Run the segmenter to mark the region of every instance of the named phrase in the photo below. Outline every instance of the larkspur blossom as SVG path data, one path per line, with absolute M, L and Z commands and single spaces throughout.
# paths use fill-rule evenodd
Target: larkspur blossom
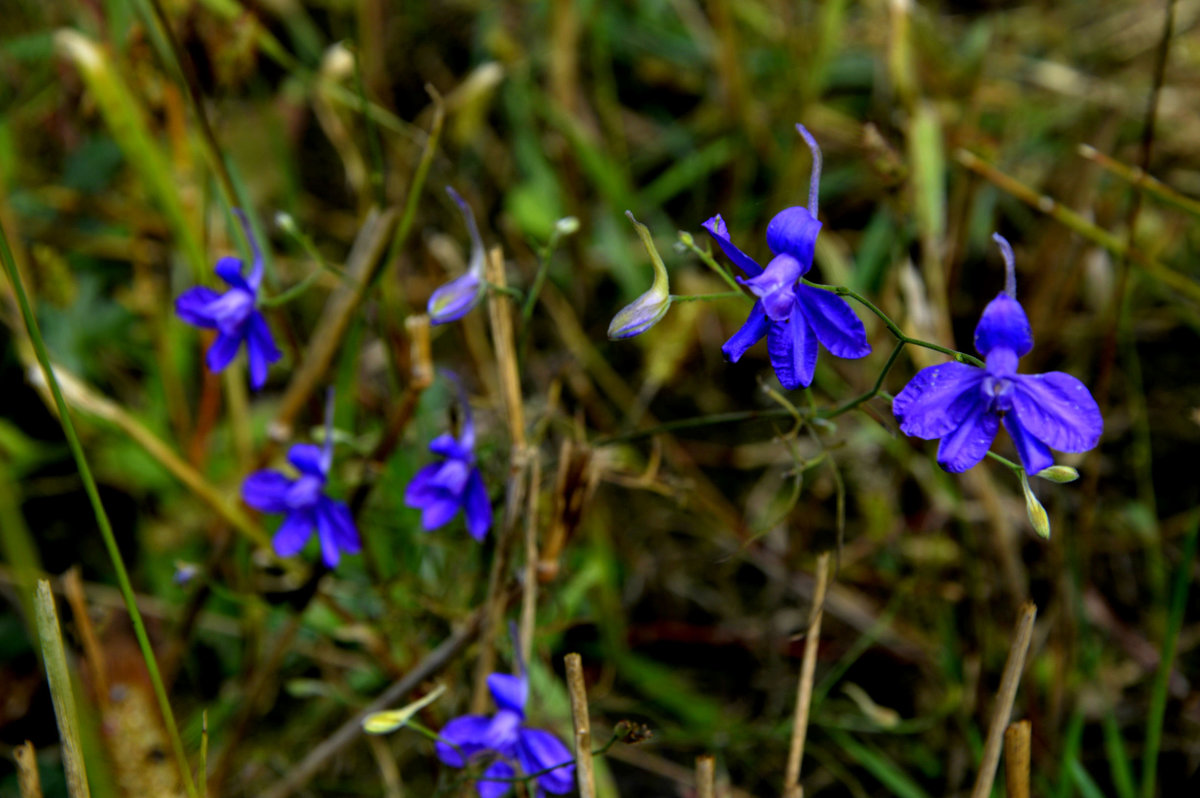
M 1016 298 L 1015 271 L 1011 247 L 1002 236 L 993 235 L 1006 262 L 1006 287 L 986 306 L 974 334 L 975 347 L 985 359 L 986 369 L 954 361 L 920 370 L 893 401 L 893 411 L 904 434 L 927 440 L 941 438 L 937 460 L 944 470 L 961 473 L 978 463 L 988 452 L 1001 424 L 1008 430 L 1026 472 L 1034 475 L 1054 465 L 1050 450 L 1078 453 L 1096 446 L 1104 425 L 1097 403 L 1079 379 L 1060 371 L 1029 375 L 1017 373 L 1018 359 L 1030 351 L 1034 340 L 1028 318 Z
M 263 259 L 257 240 L 244 214 L 235 208 L 248 238 L 254 257 L 249 273 L 243 277 L 243 260 L 233 257 L 222 257 L 215 265 L 215 273 L 231 287 L 224 295 L 204 286 L 193 287 L 178 297 L 175 304 L 176 312 L 181 320 L 198 327 L 218 330 L 218 335 L 206 353 L 206 364 L 210 371 L 219 372 L 227 367 L 245 342 L 252 386 L 257 391 L 265 383 L 269 366 L 281 358 L 265 319 L 257 308 L 263 272 Z
M 550 732 L 525 726 L 525 708 L 529 691 L 528 680 L 522 669 L 518 675 L 492 673 L 486 681 L 499 710 L 492 716 L 466 715 L 453 719 L 443 727 L 436 748 L 438 759 L 453 767 L 464 767 L 477 758 L 495 757 L 476 783 L 480 798 L 499 798 L 511 790 L 511 780 L 519 775 L 541 774 L 533 779 L 535 797 L 544 793 L 563 794 L 570 792 L 574 782 L 574 767 L 570 753 L 564 744 Z
M 813 153 L 813 167 L 810 186 L 809 208 L 798 206 L 784 209 L 771 220 L 767 229 L 767 243 L 774 256 L 765 269 L 735 246 L 729 239 L 725 223 L 719 213 L 702 225 L 727 256 L 748 275 L 748 279 L 738 278 L 758 298 L 746 322 L 722 347 L 725 358 L 736 363 L 748 348 L 767 336 L 770 361 L 781 384 L 788 389 L 806 387 L 812 383 L 818 356 L 818 342 L 837 357 L 859 358 L 871 353 L 864 326 L 844 299 L 830 292 L 801 283 L 799 279 L 811 269 L 816 239 L 821 227 L 816 217 L 822 152 L 806 128 L 798 124 L 797 129 Z
M 471 251 L 467 271 L 462 275 L 436 289 L 428 300 L 427 312 L 433 325 L 442 324 L 462 319 L 482 298 L 486 288 L 484 271 L 485 265 L 485 255 L 484 246 L 471 208 L 453 188 L 447 186 L 446 191 L 457 204 L 464 217 L 471 240 Z
M 422 526 L 428 532 L 445 525 L 461 511 L 465 513 L 467 530 L 477 540 L 483 540 L 492 525 L 492 513 L 488 494 L 474 457 L 475 430 L 465 391 L 456 376 L 446 371 L 442 372 L 456 387 L 462 412 L 462 421 L 459 437 L 446 433 L 435 438 L 429 445 L 430 451 L 445 458 L 441 461 L 428 464 L 418 471 L 407 487 L 405 494 L 405 505 L 422 511 Z
M 360 538 L 347 504 L 324 495 L 324 490 L 333 456 L 333 402 L 331 391 L 327 403 L 323 447 L 310 444 L 295 444 L 288 452 L 287 459 L 301 474 L 295 481 L 274 470 L 261 470 L 249 475 L 243 482 L 242 495 L 247 504 L 263 512 L 286 514 L 274 537 L 272 546 L 280 557 L 294 556 L 305 546 L 315 526 L 324 562 L 331 568 L 336 567 L 342 553 L 355 554 L 361 550 Z

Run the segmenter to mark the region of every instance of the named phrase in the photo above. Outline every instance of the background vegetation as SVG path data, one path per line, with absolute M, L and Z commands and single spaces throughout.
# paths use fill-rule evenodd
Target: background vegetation
M 653 740 L 615 747 L 598 763 L 602 795 L 690 794 L 692 758 L 710 752 L 728 794 L 779 794 L 818 553 L 843 539 L 825 608 L 802 782 L 807 796 L 964 795 L 971 788 L 1020 603 L 1032 598 L 1039 613 L 1014 715 L 1032 720 L 1034 795 L 1194 795 L 1200 758 L 1195 540 L 1200 411 L 1198 234 L 1200 6 L 1192 2 L 911 3 L 906 0 L 388 3 L 383 0 L 112 0 L 74 3 L 7 0 L 0 22 L 0 219 L 56 363 L 73 376 L 67 397 L 144 614 L 189 759 L 199 762 L 205 711 L 211 795 L 269 795 L 358 710 L 465 627 L 485 599 L 498 536 L 476 546 L 459 522 L 427 535 L 402 492 L 449 418 L 452 392 L 412 360 L 409 318 L 465 259 L 466 231 L 443 186 L 461 191 L 524 297 L 545 265 L 546 283 L 515 329 L 526 429 L 538 470 L 534 528 L 542 546 L 530 723 L 570 732 L 561 655 L 582 652 L 597 743 L 623 718 L 649 725 Z M 1101 446 L 1077 458 L 1078 483 L 1034 485 L 1054 528 L 1049 541 L 1032 534 L 1018 481 L 995 461 L 956 477 L 936 468 L 933 445 L 900 436 L 884 396 L 824 423 L 792 424 L 761 346 L 730 366 L 719 348 L 745 317 L 741 301 L 686 304 L 634 341 L 606 341 L 609 318 L 650 284 L 649 260 L 623 214 L 628 208 L 653 231 L 679 294 L 727 290 L 676 235 L 721 212 L 742 249 L 765 256 L 765 225 L 780 208 L 806 202 L 810 157 L 792 126 L 808 125 L 826 151 L 815 278 L 861 290 L 913 335 L 970 352 L 973 325 L 1004 279 L 989 234 L 1000 230 L 1017 249 L 1019 291 L 1037 336 L 1025 371 L 1066 370 L 1090 385 L 1106 416 Z M 81 570 L 83 598 L 63 613 L 96 794 L 182 795 L 178 771 L 94 516 L 42 382 L 10 282 L 4 280 L 0 346 L 0 746 L 35 743 L 46 795 L 66 795 L 29 597 L 32 574 Z M 326 383 L 337 387 L 335 496 L 352 499 L 367 551 L 323 575 L 315 551 L 282 565 L 259 543 L 277 522 L 239 506 L 240 480 L 291 442 L 315 438 Z M 271 295 L 317 275 L 301 296 L 266 313 L 285 354 L 262 393 L 249 394 L 242 364 L 220 377 L 203 371 L 204 339 L 172 314 L 174 296 L 211 278 L 216 258 L 245 249 L 228 210 L 247 208 L 266 247 Z M 383 738 L 356 737 L 311 774 L 307 795 L 456 794 L 462 775 L 436 763 L 429 740 L 407 729 Z M 459 373 L 470 389 L 499 530 L 514 449 L 485 310 L 433 331 L 432 361 Z M 872 388 L 894 343 L 885 327 L 859 307 L 876 351 L 862 362 L 822 357 L 812 390 L 786 397 L 799 408 L 832 408 Z M 493 647 L 469 644 L 393 703 L 398 706 L 443 683 L 448 692 L 419 715 L 433 729 L 469 707 L 474 670 Z M 908 346 L 882 384 L 888 392 L 942 356 Z M 359 305 L 337 305 L 364 260 L 380 264 Z M 337 344 L 308 392 L 295 387 L 314 350 Z M 569 215 L 580 229 L 548 249 L 556 221 Z M 15 769 L 3 757 L 0 795 L 17 795 Z M 511 668 L 511 644 L 501 628 L 495 670 Z M 519 583 L 524 555 L 520 542 L 503 572 Z M 195 564 L 198 576 L 178 584 L 180 564 Z

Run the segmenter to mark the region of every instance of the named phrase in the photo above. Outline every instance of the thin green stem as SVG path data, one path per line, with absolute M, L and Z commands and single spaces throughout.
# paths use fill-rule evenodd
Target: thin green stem
M 899 339 L 871 389 L 839 406 L 831 410 L 819 411 L 817 415 L 822 418 L 831 418 L 845 413 L 874 398 L 879 395 L 884 381 L 907 342 Z
M 376 204 L 382 207 L 386 206 L 387 200 L 385 189 L 385 166 L 377 128 L 369 111 L 369 102 L 363 77 L 360 53 L 356 47 L 350 47 L 354 63 L 355 86 L 360 100 L 360 109 L 363 116 L 369 153 L 372 164 L 370 180 Z
M 691 234 L 685 231 L 679 231 L 678 236 L 681 243 L 698 257 L 710 269 L 732 288 L 751 302 L 754 298 L 744 293 L 732 275 L 720 266 L 708 251 L 703 250 L 696 245 L 694 238 Z
M 134 629 L 172 745 L 181 775 L 190 798 L 199 798 L 166 691 L 136 600 L 134 591 L 119 550 L 111 524 L 100 498 L 96 484 L 71 418 L 70 412 L 52 367 L 49 354 L 11 252 L 6 234 L 0 226 L 0 258 L 16 295 L 25 326 L 55 403 L 59 418 L 114 568 Z
M 745 297 L 746 295 L 743 291 L 739 291 L 719 292 L 710 294 L 670 295 L 670 301 L 673 303 L 683 303 L 695 301 L 704 301 L 715 300 L 739 297 Z
M 426 84 L 426 91 L 430 94 L 434 107 L 433 121 L 420 159 L 410 184 L 403 211 L 385 261 L 384 268 L 379 270 L 380 275 L 393 269 L 410 231 L 415 218 L 418 202 L 420 198 L 435 154 L 442 130 L 445 116 L 444 104 L 441 96 L 431 84 Z
M 534 279 L 522 305 L 521 314 L 523 323 L 527 325 L 531 318 L 538 297 L 548 276 L 549 265 L 553 255 L 562 239 L 571 232 L 564 233 L 557 223 L 555 228 L 544 247 L 540 248 L 538 252 L 538 267 Z

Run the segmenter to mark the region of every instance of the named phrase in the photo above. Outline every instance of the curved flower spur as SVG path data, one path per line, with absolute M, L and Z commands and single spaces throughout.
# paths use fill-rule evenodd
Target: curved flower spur
M 797 130 L 812 151 L 813 163 L 808 208 L 797 206 L 784 209 L 771 220 L 767 229 L 767 243 L 774 256 L 765 269 L 729 241 L 725 223 L 719 213 L 702 225 L 730 260 L 748 275 L 748 279 L 738 278 L 758 298 L 746 322 L 721 348 L 727 360 L 737 362 L 747 349 L 766 336 L 771 363 L 781 384 L 789 390 L 809 386 L 813 380 L 820 344 L 837 357 L 862 358 L 871 352 L 863 324 L 844 299 L 828 291 L 801 283 L 800 279 L 811 269 L 816 239 L 821 227 L 817 219 L 818 193 L 822 163 L 821 151 L 815 139 L 803 125 L 797 124 Z
M 922 369 L 893 400 L 893 411 L 904 434 L 927 440 L 941 438 L 937 459 L 940 466 L 948 472 L 963 472 L 977 464 L 986 455 L 1002 424 L 1008 430 L 1027 474 L 1037 474 L 1055 464 L 1049 450 L 1078 453 L 1096 446 L 1104 425 L 1097 403 L 1079 379 L 1062 372 L 1027 375 L 1017 373 L 1018 359 L 1030 351 L 1034 340 L 1028 318 L 1016 298 L 1015 266 L 1011 246 L 1000 234 L 993 234 L 1006 264 L 1006 288 L 986 306 L 975 332 L 975 347 L 986 360 L 985 369 L 955 361 Z

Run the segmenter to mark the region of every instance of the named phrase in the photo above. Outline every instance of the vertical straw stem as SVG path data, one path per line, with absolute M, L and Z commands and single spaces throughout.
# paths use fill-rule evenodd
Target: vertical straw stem
M 784 796 L 801 795 L 799 779 L 812 696 L 815 666 L 824 602 L 827 590 L 831 553 L 824 550 L 817 558 L 815 587 L 798 684 L 798 690 L 793 721 L 792 735 L 785 775 Z
M 77 712 L 55 602 L 47 579 L 38 580 L 35 602 L 36 622 L 41 643 L 47 680 L 49 684 L 62 745 L 62 755 L 69 795 L 73 798 L 89 798 L 90 794 L 82 751 Z
M 1030 775 L 1031 723 L 1026 719 L 1009 724 L 1004 736 L 1006 782 L 1006 798 L 1030 798 Z
M 38 771 L 35 750 L 32 742 L 26 741 L 25 743 L 16 747 L 13 752 L 14 759 L 16 763 L 18 774 L 18 783 L 21 798 L 43 798 L 40 783 L 40 775 Z
M 592 743 L 586 689 L 583 676 L 581 656 L 575 652 L 565 655 L 566 676 L 573 720 L 573 733 L 576 757 L 576 776 L 580 798 L 596 798 L 594 766 L 591 747 Z
M 537 569 L 538 565 L 538 510 L 539 488 L 541 477 L 541 463 L 536 451 L 530 451 L 530 467 L 527 492 L 527 508 L 525 522 L 525 539 L 522 608 L 519 634 L 521 654 L 524 662 L 531 662 L 533 638 L 536 622 L 536 614 L 538 591 Z
M 702 755 L 697 757 L 695 761 L 697 793 L 697 798 L 715 798 L 715 761 L 713 755 Z
M 118 547 L 112 527 L 73 423 L 71 415 L 51 364 L 49 354 L 20 276 L 15 265 L 6 235 L 0 226 L 0 256 L 16 296 L 26 329 L 55 402 L 55 406 L 83 485 L 90 502 L 107 551 L 113 564 L 116 575 L 153 687 L 182 777 L 189 796 L 196 798 L 196 789 L 188 767 L 187 759 L 161 675 L 137 604 L 134 591 Z
M 984 749 L 982 763 L 971 793 L 971 798 L 986 798 L 990 795 L 1001 753 L 1005 730 L 1008 725 L 1032 635 L 1037 609 L 1033 602 L 1027 601 L 1022 605 L 998 692 Z

